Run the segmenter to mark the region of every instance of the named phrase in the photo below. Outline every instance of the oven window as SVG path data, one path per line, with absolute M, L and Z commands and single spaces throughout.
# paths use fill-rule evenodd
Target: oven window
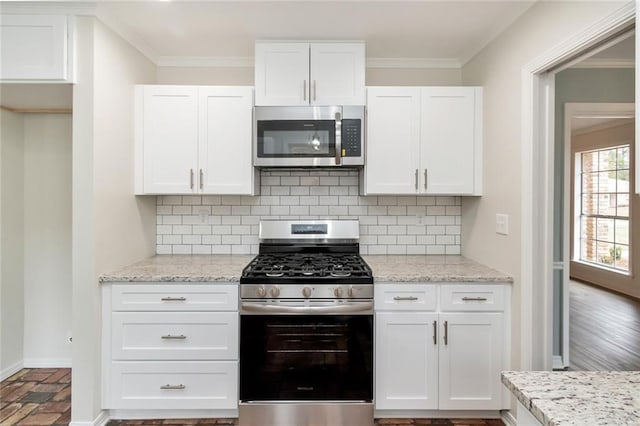
M 331 120 L 275 120 L 273 121 L 258 121 L 257 126 L 257 139 L 258 157 L 335 157 L 335 121 Z
M 244 401 L 326 400 L 337 401 L 371 401 L 373 397 L 373 324 L 371 315 L 333 316 L 263 316 L 241 315 L 240 399 Z

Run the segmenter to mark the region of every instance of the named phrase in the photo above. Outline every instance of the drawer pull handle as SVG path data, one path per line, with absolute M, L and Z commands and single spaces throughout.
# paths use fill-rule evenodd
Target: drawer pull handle
M 165 297 L 161 298 L 161 301 L 185 301 L 187 300 L 186 297 Z
M 394 299 L 396 301 L 414 301 L 418 300 L 418 297 L 412 296 L 405 297 L 395 296 Z
M 433 321 L 433 342 L 435 346 L 437 343 L 437 321 Z
M 448 321 L 444 321 L 444 344 L 447 345 L 448 345 Z
M 177 385 L 173 385 L 168 384 L 160 386 L 160 389 L 165 390 L 183 390 L 187 387 L 186 386 L 182 384 Z
M 162 339 L 173 340 L 182 340 L 186 339 L 186 336 L 184 335 L 172 335 L 168 334 L 170 335 L 165 335 L 161 336 Z
M 462 300 L 465 301 L 487 301 L 487 298 L 483 297 L 463 297 Z

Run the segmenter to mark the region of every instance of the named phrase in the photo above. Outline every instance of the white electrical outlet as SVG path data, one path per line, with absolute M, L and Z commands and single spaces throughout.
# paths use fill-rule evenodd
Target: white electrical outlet
M 504 235 L 508 235 L 508 215 L 506 214 L 496 214 L 496 233 L 499 234 Z
M 68 344 L 72 343 L 72 333 L 71 331 L 67 331 L 66 334 L 66 338 Z

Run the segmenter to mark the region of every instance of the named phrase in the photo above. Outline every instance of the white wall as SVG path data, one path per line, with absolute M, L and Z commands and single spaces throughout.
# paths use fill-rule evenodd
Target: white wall
M 71 129 L 71 114 L 24 114 L 24 321 L 24 367 L 71 367 L 71 346 L 67 339 L 66 332 L 71 330 Z
M 254 85 L 254 67 L 248 67 L 228 68 L 222 67 L 157 67 L 157 84 L 164 84 L 224 85 Z M 389 85 L 416 86 L 423 85 L 461 85 L 461 69 L 419 69 L 366 68 L 366 86 Z
M 24 198 L 23 193 L 23 168 L 24 160 L 23 137 L 23 115 L 0 109 L 0 380 L 21 368 L 23 355 L 24 316 L 23 271 L 23 247 L 24 243 L 23 228 Z
M 77 36 L 78 82 L 74 88 L 73 147 L 73 327 L 72 425 L 95 420 L 101 409 L 101 322 L 99 275 L 154 254 L 155 244 L 155 199 L 151 197 L 137 197 L 133 195 L 134 145 L 133 110 L 134 84 L 154 83 L 156 73 L 155 66 L 142 55 L 96 19 L 83 17 L 77 19 Z
M 468 63 L 462 70 L 462 80 L 464 85 L 479 85 L 484 87 L 484 157 L 483 196 L 478 198 L 464 198 L 462 205 L 463 241 L 463 254 L 471 258 L 504 271 L 514 276 L 513 298 L 512 369 L 520 366 L 521 287 L 521 171 L 522 167 L 521 150 L 521 81 L 522 67 L 572 35 L 585 29 L 590 25 L 624 4 L 617 2 L 538 2 L 526 13 Z M 509 215 L 509 236 L 495 234 L 495 213 L 505 213 Z

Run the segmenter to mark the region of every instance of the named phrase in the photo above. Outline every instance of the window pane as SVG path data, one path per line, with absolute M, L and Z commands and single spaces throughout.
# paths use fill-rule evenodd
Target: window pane
M 610 243 L 598 241 L 597 244 L 597 262 L 610 267 L 614 267 L 614 260 L 613 256 L 614 252 L 614 245 Z
M 581 217 L 581 239 L 589 239 L 596 240 L 596 219 L 591 217 Z
M 612 244 L 614 241 L 614 219 L 609 219 L 597 218 L 597 234 L 596 239 L 599 241 L 611 242 Z
M 629 186 L 629 171 L 628 169 L 624 169 L 622 170 L 618 170 L 617 173 L 617 180 L 616 191 L 619 192 L 629 192 L 630 187 Z
M 582 196 L 581 214 L 585 215 L 589 215 L 593 214 L 594 215 L 598 213 L 597 197 L 591 194 L 587 194 Z
M 598 168 L 601 171 L 615 170 L 616 160 L 616 150 L 614 149 L 612 150 L 603 150 L 599 151 L 599 155 Z
M 615 197 L 615 193 L 612 201 L 612 194 L 601 194 L 597 196 L 599 210 L 598 213 L 600 215 L 609 216 L 613 216 L 616 214 Z
M 618 148 L 617 153 L 617 165 L 619 169 L 629 169 L 630 159 L 630 148 L 627 146 L 623 147 Z
M 581 153 L 582 157 L 582 171 L 587 173 L 597 170 L 598 152 L 596 151 L 589 152 Z
M 611 177 L 611 173 L 607 171 L 603 172 L 600 172 L 598 182 L 597 188 L 597 192 L 601 193 L 616 192 L 616 186 L 615 171 Z
M 595 240 L 589 239 L 581 239 L 581 260 L 592 262 L 597 262 L 596 249 L 596 244 Z
M 597 172 L 593 173 L 582 173 L 582 193 L 595 193 L 599 191 L 597 191 L 598 181 L 598 173 Z
M 616 257 L 614 261 L 614 266 L 619 269 L 626 270 L 624 271 L 629 271 L 629 247 L 626 245 L 615 245 L 615 251 Z
M 629 245 L 629 220 L 615 220 L 615 243 L 620 244 Z
M 629 202 L 630 200 L 629 193 L 619 193 L 616 197 L 617 210 L 616 215 L 623 217 L 629 217 Z

